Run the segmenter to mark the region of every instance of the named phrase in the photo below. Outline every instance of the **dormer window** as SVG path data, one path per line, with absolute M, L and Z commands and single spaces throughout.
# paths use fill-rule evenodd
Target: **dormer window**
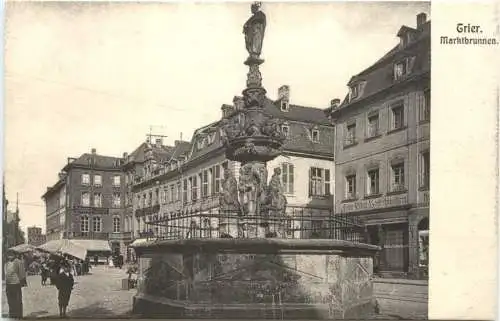
M 282 100 L 280 104 L 281 110 L 282 111 L 286 112 L 289 111 L 289 102 L 285 100 Z
M 415 59 L 415 57 L 408 57 L 401 60 L 399 61 L 394 64 L 394 80 L 397 81 L 404 79 L 405 77 L 411 73 Z
M 359 96 L 360 92 L 360 84 L 355 84 L 350 87 L 349 95 L 349 99 L 350 101 L 357 98 Z

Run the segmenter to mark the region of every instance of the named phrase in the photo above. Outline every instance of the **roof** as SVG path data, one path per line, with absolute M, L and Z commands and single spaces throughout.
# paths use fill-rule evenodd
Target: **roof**
M 290 104 L 288 111 L 282 111 L 280 107 L 281 100 L 275 102 L 267 98 L 264 105 L 264 110 L 273 116 L 281 119 L 301 122 L 319 124 L 328 126 L 332 126 L 329 120 L 326 116 L 322 109 L 313 107 L 307 107 L 298 105 Z
M 170 146 L 162 145 L 159 146 L 155 144 L 149 144 L 146 142 L 144 142 L 138 147 L 130 154 L 129 158 L 131 162 L 139 163 L 143 163 L 145 160 L 146 149 L 151 148 L 152 150 L 154 159 L 158 162 L 164 162 L 170 158 L 175 148 L 174 146 Z
M 107 156 L 96 154 L 84 153 L 78 158 L 72 162 L 68 163 L 63 169 L 63 171 L 68 171 L 71 167 L 76 165 L 88 167 L 92 166 L 100 168 L 120 168 L 120 163 L 123 158 L 117 157 Z
M 340 105 L 335 111 L 340 110 L 364 100 L 394 85 L 393 76 L 393 63 L 398 60 L 410 56 L 415 56 L 412 75 L 416 76 L 430 72 L 430 21 L 426 21 L 422 26 L 420 31 L 406 26 L 400 27 L 399 33 L 408 30 L 418 33 L 413 42 L 402 48 L 398 45 L 389 50 L 386 54 L 379 59 L 372 65 L 351 78 L 347 85 L 350 86 L 357 82 L 364 83 L 356 99 L 349 101 L 349 95 L 347 94 Z
M 188 155 L 191 150 L 192 144 L 191 146 L 191 142 L 187 141 L 176 141 L 175 144 L 175 146 L 173 150 L 171 155 L 171 159 L 178 159 L 179 157 Z

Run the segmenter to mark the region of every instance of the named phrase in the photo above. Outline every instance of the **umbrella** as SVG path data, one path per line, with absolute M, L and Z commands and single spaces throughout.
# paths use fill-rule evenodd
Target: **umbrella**
M 32 245 L 28 244 L 20 244 L 10 248 L 8 249 L 10 250 L 17 253 L 24 253 L 31 252 L 35 249 Z
M 87 249 L 78 245 L 74 243 L 70 240 L 64 239 L 57 240 L 52 240 L 36 248 L 42 251 L 54 254 L 60 253 L 65 254 L 84 260 L 87 255 Z

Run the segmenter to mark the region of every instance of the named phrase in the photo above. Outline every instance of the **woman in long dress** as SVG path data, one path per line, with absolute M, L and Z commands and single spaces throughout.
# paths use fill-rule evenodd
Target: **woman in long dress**
M 64 262 L 61 267 L 60 271 L 57 277 L 56 285 L 58 292 L 58 296 L 59 312 L 61 318 L 66 317 L 66 311 L 74 284 L 74 280 L 69 264 L 66 262 Z

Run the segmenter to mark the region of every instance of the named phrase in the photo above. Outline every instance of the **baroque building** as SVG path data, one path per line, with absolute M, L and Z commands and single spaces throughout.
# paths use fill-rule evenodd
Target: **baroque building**
M 349 92 L 343 101 L 333 100 L 328 112 L 336 128 L 335 173 L 337 183 L 335 188 L 336 196 L 335 204 L 336 212 L 358 217 L 366 224 L 370 242 L 381 246 L 379 274 L 425 277 L 428 263 L 428 249 L 430 158 L 430 23 L 422 12 L 417 17 L 417 27 L 402 26 L 397 33 L 399 43 L 371 66 L 351 78 L 348 84 Z
M 206 125 L 196 130 L 190 142 L 176 142 L 169 158 L 160 163 L 155 160 L 156 172 L 152 175 L 139 176 L 132 186 L 134 222 L 136 227 L 134 238 L 142 238 L 149 236 L 163 236 L 173 238 L 196 237 L 218 237 L 217 216 L 219 212 L 219 200 L 227 168 L 237 180 L 239 176 L 240 163 L 226 159 L 224 143 L 223 121 L 243 105 L 243 97 L 234 97 L 232 105 L 222 104 L 222 119 Z M 289 228 L 290 237 L 309 237 L 316 232 L 320 233 L 324 220 L 311 223 L 307 230 L 301 229 L 292 217 L 322 213 L 326 216 L 332 213 L 334 181 L 334 128 L 322 109 L 295 105 L 290 101 L 290 87 L 282 86 L 278 91 L 278 96 L 276 100 L 265 99 L 264 111 L 280 120 L 280 130 L 286 137 L 282 154 L 266 164 L 270 175 L 278 167 L 281 171 L 280 176 L 288 202 L 287 211 L 290 217 Z M 197 227 L 195 233 L 190 227 Z M 297 226 L 297 231 L 292 230 Z
M 105 243 L 109 242 L 114 253 L 125 251 L 125 243 L 131 236 L 123 232 L 123 225 L 125 194 L 124 176 L 121 169 L 122 163 L 122 158 L 99 155 L 93 148 L 91 153 L 86 153 L 77 158 L 68 158 L 67 163 L 59 174 L 59 179 L 53 186 L 49 187 L 42 197 L 46 205 L 46 230 L 47 240 L 51 240 L 64 238 L 71 239 L 96 240 Z M 96 249 L 107 248 L 98 245 L 95 241 Z

